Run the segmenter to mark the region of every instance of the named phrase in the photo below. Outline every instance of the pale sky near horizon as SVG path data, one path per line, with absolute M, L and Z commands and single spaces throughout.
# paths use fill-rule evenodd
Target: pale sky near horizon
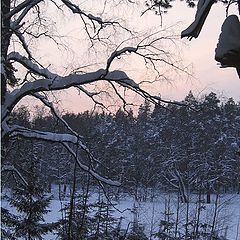
M 204 25 L 199 37 L 190 41 L 178 38 L 180 43 L 184 43 L 185 45 L 181 47 L 181 54 L 185 64 L 193 66 L 193 78 L 186 77 L 174 79 L 170 84 L 167 82 L 159 84 L 157 90 L 161 95 L 162 98 L 169 100 L 182 100 L 191 89 L 196 96 L 208 93 L 212 91 L 216 92 L 221 97 L 226 98 L 233 97 L 236 101 L 240 101 L 240 80 L 234 68 L 222 69 L 221 70 L 214 59 L 215 50 L 220 32 L 221 26 L 225 18 L 225 6 L 219 2 L 218 4 L 214 4 Z M 173 3 L 173 8 L 169 10 L 167 14 L 164 14 L 162 18 L 163 24 L 167 26 L 175 24 L 178 22 L 177 32 L 180 36 L 181 31 L 187 28 L 194 20 L 196 8 L 191 9 L 186 6 L 186 3 L 177 1 Z M 84 97 L 79 97 L 76 90 L 70 90 L 72 91 L 64 92 L 61 96 L 61 108 L 68 111 L 79 112 L 90 110 L 93 105 L 91 104 L 91 100 Z M 133 22 L 133 24 L 140 24 L 153 27 L 161 22 L 160 17 L 149 12 L 137 21 Z M 143 78 L 144 72 L 137 70 L 131 77 L 136 79 L 139 77 Z
M 240 101 L 240 80 L 234 68 L 221 69 L 214 59 L 215 49 L 222 24 L 225 18 L 225 7 L 220 3 L 214 4 L 207 19 L 200 35 L 197 39 L 193 39 L 189 41 L 185 39 L 181 40 L 188 45 L 184 46 L 182 52 L 184 61 L 188 64 L 193 64 L 193 72 L 194 78 L 189 79 L 181 79 L 174 81 L 170 84 L 166 83 L 159 87 L 159 91 L 163 98 L 174 100 L 182 100 L 191 89 L 196 96 L 202 95 L 212 91 L 216 92 L 221 97 L 226 98 L 233 97 L 236 101 Z M 196 8 L 192 9 L 188 8 L 185 3 L 177 2 L 173 4 L 173 8 L 168 11 L 168 13 L 163 15 L 163 24 L 170 25 L 175 23 L 181 21 L 179 30 L 183 30 L 189 26 L 193 22 L 195 14 Z M 73 111 L 77 111 L 81 109 L 86 110 L 88 109 L 88 100 L 86 100 L 86 106 L 82 105 L 80 108 L 72 103 L 78 99 L 73 96 L 72 100 L 69 99 L 64 105 L 73 110 Z M 146 16 L 147 21 L 154 21 L 153 25 L 160 22 L 159 18 L 152 13 L 149 13 L 147 17 Z

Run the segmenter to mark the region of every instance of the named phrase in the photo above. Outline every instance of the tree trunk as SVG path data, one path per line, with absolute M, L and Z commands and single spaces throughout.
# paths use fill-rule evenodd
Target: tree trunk
M 7 79 L 6 74 L 3 73 L 6 72 L 6 61 L 8 50 L 10 44 L 10 40 L 12 33 L 12 32 L 10 29 L 10 19 L 5 18 L 4 16 L 8 13 L 10 12 L 10 0 L 2 0 L 1 3 L 1 14 L 2 12 L 1 21 L 1 63 L 3 67 L 3 68 L 1 71 L 1 97 L 2 105 L 4 102 L 7 89 Z
M 201 207 L 202 207 L 201 204 L 201 195 L 202 197 L 201 193 L 202 194 L 201 190 L 199 190 L 199 195 L 197 206 L 198 204 L 197 211 L 197 216 L 195 230 L 195 235 L 197 240 L 198 238 L 199 231 L 200 221 Z
M 216 196 L 214 207 L 214 212 L 212 224 L 211 231 L 211 236 L 210 238 L 212 239 L 215 233 L 215 231 L 217 220 L 218 204 L 219 197 L 219 193 L 217 193 Z
M 240 14 L 240 0 L 238 0 L 238 6 L 239 16 Z
M 175 228 L 175 232 L 174 236 L 177 240 L 178 228 L 179 220 L 180 206 L 180 193 L 178 190 L 177 203 L 177 210 L 176 215 Z
M 88 178 L 87 180 L 87 184 L 86 193 L 84 199 L 84 203 L 83 207 L 84 209 L 81 221 L 80 233 L 81 232 L 83 231 L 83 225 L 84 227 L 87 212 L 88 208 L 87 210 L 87 206 L 89 195 L 90 179 L 89 173 L 87 177 Z
M 210 186 L 208 182 L 207 184 L 207 193 L 206 191 L 207 197 L 207 204 L 210 204 L 211 202 L 211 195 Z
M 189 202 L 187 202 L 186 205 L 186 215 L 185 230 L 185 238 L 183 239 L 188 239 L 188 232 L 189 218 Z
M 68 231 L 67 236 L 68 234 L 68 240 L 74 239 L 73 238 L 72 224 L 73 218 L 74 204 L 75 200 L 76 184 L 76 173 L 77 165 L 76 161 L 74 167 L 73 180 L 72 193 L 70 201 L 69 219 L 68 222 Z
M 210 204 L 211 202 L 211 195 L 210 190 L 207 190 L 207 204 Z

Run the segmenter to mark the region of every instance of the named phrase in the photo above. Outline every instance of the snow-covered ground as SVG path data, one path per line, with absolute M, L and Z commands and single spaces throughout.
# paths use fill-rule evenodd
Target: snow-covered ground
M 128 224 L 133 221 L 133 205 L 137 210 L 138 218 L 140 223 L 143 224 L 147 236 L 157 232 L 159 228 L 160 221 L 164 219 L 164 212 L 167 210 L 170 214 L 170 218 L 176 218 L 177 206 L 177 198 L 176 194 L 171 194 L 161 193 L 154 201 L 138 202 L 128 196 L 117 202 L 113 202 L 117 210 L 113 213 L 115 218 L 123 217 L 122 227 L 126 229 Z M 221 236 L 226 236 L 230 240 L 240 240 L 240 195 L 236 194 L 225 194 L 220 196 L 218 204 L 217 219 L 217 228 Z M 46 215 L 45 218 L 46 222 L 54 222 L 61 218 L 61 205 L 56 193 L 55 195 L 50 205 L 51 212 Z M 202 222 L 211 224 L 214 214 L 214 196 L 213 198 L 212 204 L 203 204 L 200 216 Z M 196 204 L 197 200 L 197 196 L 192 195 L 190 204 L 189 205 L 189 219 L 194 218 L 198 205 Z M 181 203 L 179 206 L 179 222 L 184 224 L 186 217 L 186 209 L 187 205 Z M 53 234 L 44 235 L 44 239 L 51 240 L 57 239 L 57 236 Z M 95 202 L 97 199 L 97 193 L 92 193 L 90 201 Z M 9 208 L 9 205 L 3 201 L 1 206 Z M 68 198 L 65 198 L 64 202 L 68 202 Z
M 171 215 L 172 218 L 176 217 L 177 202 L 177 198 L 176 194 L 171 194 L 161 193 L 154 201 L 138 202 L 129 197 L 125 197 L 124 199 L 117 202 L 114 202 L 116 210 L 114 213 L 114 217 L 118 219 L 123 216 L 122 227 L 126 229 L 128 224 L 133 221 L 133 208 L 135 204 L 137 210 L 140 223 L 144 225 L 145 231 L 148 237 L 152 233 L 156 233 L 158 230 L 160 221 L 164 219 L 164 214 L 166 207 L 169 201 L 169 211 L 174 214 Z M 217 224 L 220 235 L 225 236 L 230 240 L 240 240 L 240 195 L 236 194 L 224 194 L 219 197 L 217 216 Z M 201 216 L 202 222 L 211 224 L 214 213 L 215 202 L 214 196 L 213 199 L 212 204 L 202 204 L 205 206 L 201 212 Z M 58 199 L 51 200 L 51 207 L 52 212 L 48 214 L 45 218 L 47 222 L 51 222 L 61 218 L 61 214 L 60 210 L 61 206 Z M 189 219 L 194 218 L 194 214 L 196 213 L 197 201 L 197 196 L 191 195 L 191 202 L 189 205 Z M 179 222 L 185 223 L 186 215 L 186 204 L 180 204 L 179 208 Z M 91 201 L 94 202 L 97 198 L 97 194 L 92 194 Z M 57 239 L 53 236 L 49 235 L 47 239 Z

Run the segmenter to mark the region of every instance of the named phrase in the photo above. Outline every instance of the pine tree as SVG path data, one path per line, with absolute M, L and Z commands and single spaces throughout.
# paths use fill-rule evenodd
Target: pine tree
M 114 235 L 116 235 L 116 220 L 113 215 L 114 210 L 112 208 L 112 204 L 104 200 L 103 196 L 102 198 L 100 191 L 99 194 L 98 201 L 94 204 L 93 208 L 96 208 L 95 213 L 92 219 L 92 223 L 93 223 L 91 231 L 91 233 L 88 239 L 95 240 L 103 240 L 114 239 Z
M 129 240 L 140 240 L 138 239 L 145 240 L 149 240 L 144 232 L 144 228 L 140 222 L 139 223 L 138 213 L 138 209 L 134 203 L 134 205 L 132 211 L 133 215 L 133 219 L 132 226 L 130 233 L 128 234 L 126 239 Z
M 26 154 L 26 158 L 24 163 L 22 167 L 25 171 L 24 176 L 27 184 L 18 183 L 13 189 L 11 196 L 6 197 L 9 202 L 11 207 L 17 209 L 17 214 L 6 215 L 6 225 L 8 225 L 9 229 L 12 229 L 12 236 L 17 238 L 22 237 L 28 240 L 39 239 L 43 239 L 42 235 L 52 231 L 57 227 L 57 223 L 45 223 L 44 219 L 44 215 L 51 211 L 47 209 L 50 203 L 51 197 L 47 196 L 41 182 L 38 169 L 39 163 L 35 150 L 37 146 L 32 144 L 32 152 Z
M 70 202 L 67 204 L 60 210 L 65 212 L 65 218 L 61 220 L 61 226 L 59 229 L 58 234 L 60 239 L 76 240 L 85 240 L 88 236 L 91 229 L 92 223 L 92 218 L 89 214 L 92 208 L 92 204 L 89 201 L 90 194 L 89 193 L 90 179 L 88 174 L 86 185 L 86 188 L 83 188 L 82 191 L 78 191 L 76 184 L 77 183 L 76 174 L 76 168 L 73 175 L 73 184 Z

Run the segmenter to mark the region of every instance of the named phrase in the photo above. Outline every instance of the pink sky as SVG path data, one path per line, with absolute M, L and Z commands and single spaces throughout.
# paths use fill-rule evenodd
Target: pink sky
M 224 98 L 225 97 L 234 97 L 235 101 L 239 101 L 240 93 L 240 80 L 237 75 L 235 69 L 231 68 L 227 69 L 220 69 L 217 63 L 214 59 L 215 49 L 220 31 L 221 25 L 225 18 L 225 7 L 220 3 L 214 5 L 207 19 L 199 37 L 189 42 L 188 40 L 181 40 L 188 45 L 184 46 L 182 52 L 184 61 L 188 64 L 193 64 L 193 72 L 194 78 L 187 78 L 185 79 L 179 78 L 170 83 L 160 83 L 158 90 L 164 98 L 175 100 L 182 100 L 191 89 L 197 96 L 203 94 L 213 91 L 217 93 Z M 193 21 L 195 13 L 195 9 L 187 8 L 185 4 L 177 2 L 168 13 L 163 16 L 163 24 L 170 25 L 180 21 L 179 31 L 180 31 L 187 27 Z M 66 100 L 64 106 L 75 111 L 88 110 L 90 102 L 86 99 L 82 101 L 77 100 L 79 96 L 72 96 L 73 97 Z M 160 23 L 160 18 L 149 12 L 142 21 L 136 24 L 145 24 L 151 26 L 156 25 Z M 142 78 L 144 74 L 138 72 L 133 74 L 137 79 L 140 75 Z M 78 102 L 83 104 L 74 104 L 77 102 Z
M 225 98 L 232 97 L 238 102 L 240 95 L 240 81 L 235 69 L 220 69 L 217 63 L 214 59 L 215 49 L 222 24 L 225 18 L 225 7 L 220 3 L 214 4 L 199 37 L 189 42 L 188 40 L 179 38 L 179 45 L 184 64 L 193 66 L 193 77 L 181 76 L 175 76 L 170 85 L 169 82 L 162 82 L 149 90 L 156 94 L 160 93 L 163 98 L 174 100 L 182 100 L 191 89 L 196 96 L 213 91 Z M 173 3 L 173 7 L 168 13 L 163 15 L 163 25 L 169 26 L 178 23 L 178 27 L 174 30 L 180 35 L 182 31 L 190 25 L 194 19 L 196 9 L 189 9 L 184 2 L 178 2 Z M 123 18 L 126 18 L 126 22 L 130 22 L 133 27 L 137 29 L 145 28 L 154 28 L 160 25 L 161 21 L 159 16 L 155 16 L 154 13 L 148 13 L 139 18 L 140 10 L 136 8 L 126 8 L 121 13 Z M 91 109 L 92 105 L 91 100 L 79 95 L 76 90 L 72 89 L 65 92 L 61 95 L 61 108 L 70 111 L 79 112 Z M 123 67 L 127 66 L 128 74 L 137 81 L 146 77 L 146 71 L 136 62 L 130 59 Z M 39 52 L 42 56 L 47 55 L 51 61 L 57 61 L 59 65 L 64 64 L 66 60 L 55 56 L 53 52 L 49 52 L 50 44 L 47 48 L 44 42 L 44 48 L 39 47 Z M 68 31 L 72 34 L 72 40 L 77 46 L 77 36 L 78 32 L 76 32 L 77 26 L 76 18 L 70 20 L 70 17 L 63 25 L 67 23 L 69 30 L 70 23 L 72 27 L 72 31 Z M 75 53 L 67 53 L 67 56 L 74 64 L 76 60 L 82 60 L 82 58 L 76 55 L 80 48 L 74 48 Z M 88 54 L 86 51 L 85 57 L 87 60 Z M 137 20 L 132 21 L 137 18 Z

